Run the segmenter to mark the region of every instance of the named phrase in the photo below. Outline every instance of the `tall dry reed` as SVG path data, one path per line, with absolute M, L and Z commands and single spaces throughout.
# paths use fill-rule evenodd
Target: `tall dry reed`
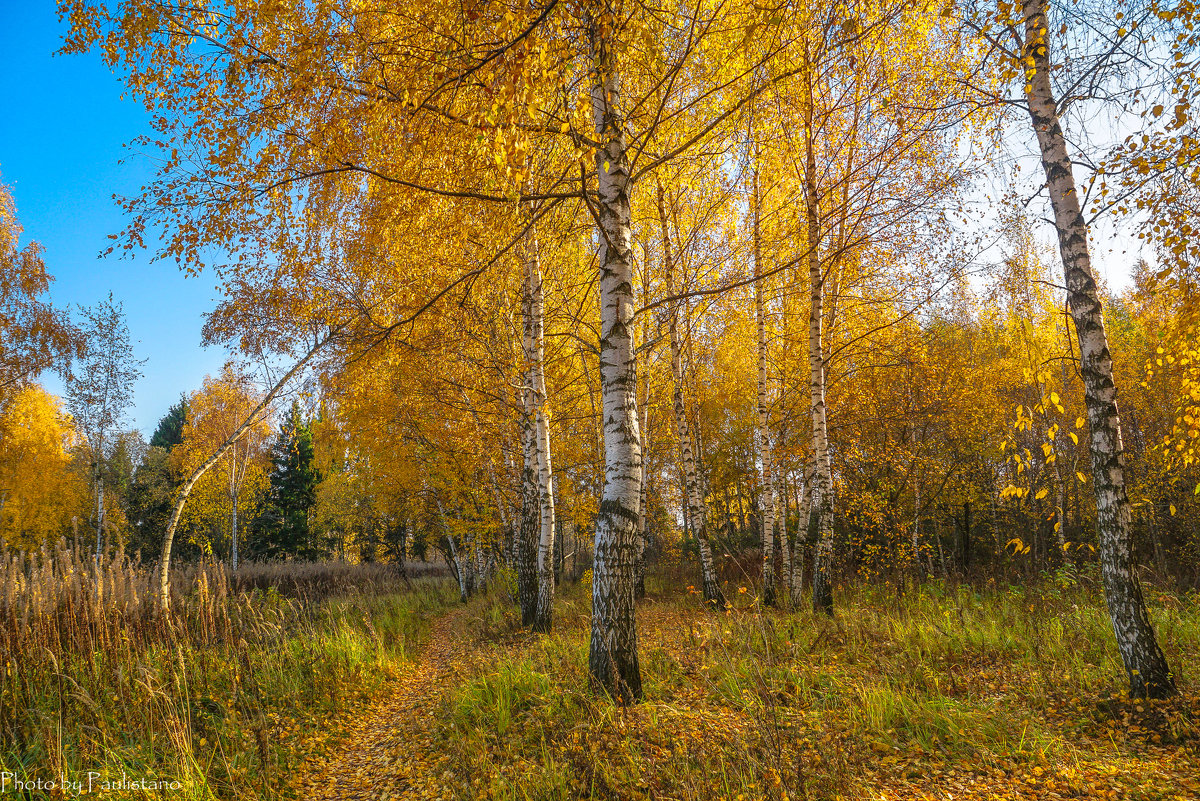
M 60 541 L 29 553 L 0 548 L 0 769 L 30 778 L 87 772 L 150 774 L 180 781 L 194 797 L 269 797 L 278 791 L 294 756 L 280 736 L 370 690 L 411 646 L 424 612 L 453 597 L 435 577 L 443 567 L 418 563 L 407 566 L 318 563 L 245 564 L 236 574 L 212 562 L 181 565 L 171 571 L 172 604 L 165 614 L 158 603 L 156 570 L 117 549 L 100 556 Z

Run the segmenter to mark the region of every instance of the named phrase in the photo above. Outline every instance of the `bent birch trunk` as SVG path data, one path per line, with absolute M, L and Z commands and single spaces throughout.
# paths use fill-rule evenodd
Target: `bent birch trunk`
M 241 424 L 208 459 L 192 471 L 183 484 L 169 520 L 162 547 L 160 563 L 160 605 L 164 613 L 170 609 L 170 588 L 169 573 L 174 535 L 188 497 L 198 480 L 221 459 L 224 454 L 252 427 L 258 417 L 282 390 L 336 334 L 336 329 L 321 339 L 275 383 Z
M 1175 682 L 1149 619 L 1132 558 L 1131 513 L 1125 478 L 1125 460 L 1112 363 L 1107 341 L 1102 307 L 1088 251 L 1088 227 L 1082 213 L 1071 162 L 1050 81 L 1050 63 L 1046 0 L 1024 0 L 1024 30 L 1023 55 L 1032 68 L 1026 84 L 1026 98 L 1046 177 L 1064 269 L 1068 305 L 1076 329 L 1088 422 L 1101 568 L 1106 600 L 1118 647 L 1128 676 L 1131 696 L 1161 698 L 1175 693 Z

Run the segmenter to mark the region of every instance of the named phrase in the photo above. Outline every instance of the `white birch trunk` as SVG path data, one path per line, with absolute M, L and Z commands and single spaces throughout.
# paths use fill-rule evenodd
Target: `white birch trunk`
M 236 491 L 232 498 L 231 527 L 231 569 L 236 572 L 239 564 L 239 541 L 238 518 L 238 494 Z
M 1106 599 L 1117 643 L 1129 680 L 1132 697 L 1164 697 L 1175 693 L 1175 682 L 1149 620 L 1133 561 L 1131 542 L 1131 511 L 1125 479 L 1125 460 L 1111 356 L 1106 337 L 1102 307 L 1088 252 L 1088 227 L 1082 213 L 1071 162 L 1050 81 L 1051 64 L 1045 0 L 1024 0 L 1024 37 L 1022 54 L 1031 67 L 1027 76 L 1026 93 L 1031 121 L 1039 145 L 1063 261 L 1068 304 L 1076 328 L 1089 429 L 1093 484 L 1096 497 L 1101 569 Z
M 808 341 L 810 413 L 811 419 L 813 470 L 811 478 L 809 520 L 810 538 L 815 541 L 812 596 L 814 610 L 833 615 L 832 578 L 833 530 L 832 480 L 826 409 L 825 359 L 822 341 L 824 285 L 820 252 L 820 214 L 812 124 L 812 107 L 810 90 L 806 142 L 805 191 L 808 249 L 808 266 L 810 297 Z
M 767 606 L 776 606 L 776 581 L 774 547 L 775 505 L 772 499 L 772 467 L 768 412 L 767 352 L 765 316 L 764 281 L 761 264 L 760 205 L 761 201 L 757 169 L 753 177 L 753 236 L 755 283 L 755 299 L 757 338 L 757 425 L 755 431 L 760 462 L 758 480 L 762 535 L 762 601 Z
M 791 545 L 787 524 L 788 516 L 788 505 L 785 479 L 776 466 L 776 480 L 774 486 L 774 493 L 776 508 L 776 518 L 778 522 L 779 541 L 782 558 L 781 568 L 783 584 L 788 593 L 789 601 L 793 598 L 792 578 L 793 580 Z
M 102 553 L 103 545 L 103 535 L 105 519 L 104 494 L 104 487 L 98 462 L 96 473 L 97 499 L 97 512 L 96 539 L 95 557 L 98 561 Z
M 231 570 L 237 571 L 239 562 L 239 546 L 238 505 L 241 487 L 248 469 L 250 450 L 248 442 L 242 453 L 242 460 L 238 460 L 238 448 L 236 444 L 230 449 L 229 458 L 229 473 L 228 496 L 231 502 L 231 552 L 230 556 Z
M 462 561 L 458 556 L 452 535 L 448 535 L 447 538 L 451 557 L 460 591 L 460 602 L 465 604 L 468 600 L 467 581 L 465 566 Z
M 804 571 L 806 563 L 806 549 L 811 540 L 809 518 L 811 507 L 811 492 L 813 468 L 811 454 L 805 461 L 801 474 L 801 485 L 797 501 L 797 523 L 792 564 L 792 602 L 794 608 L 798 608 L 802 601 Z
M 911 542 L 911 548 L 913 563 L 913 570 L 914 580 L 918 581 L 922 578 L 923 572 L 921 561 L 920 536 L 921 494 L 922 489 L 919 468 L 914 468 L 914 509 Z
M 636 553 L 637 573 L 635 579 L 635 598 L 641 599 L 645 596 L 646 550 L 648 539 L 648 485 L 650 478 L 650 472 L 646 464 L 648 451 L 650 390 L 649 363 L 650 356 L 649 345 L 649 314 L 643 314 L 641 342 L 643 361 L 640 366 L 642 378 L 643 392 L 639 418 L 640 422 L 640 444 L 643 461 Z M 647 252 L 643 246 L 642 304 L 644 308 L 649 301 L 650 281 L 650 264 Z
M 537 562 L 540 521 L 540 509 L 537 418 L 538 407 L 534 384 L 533 370 L 537 358 L 532 286 L 529 273 L 529 264 L 533 257 L 532 252 L 526 252 L 526 269 L 522 280 L 522 338 L 523 368 L 521 378 L 521 401 L 522 405 L 521 434 L 523 457 L 521 476 L 521 518 L 517 532 L 516 559 L 518 594 L 523 626 L 533 626 L 537 620 L 538 586 Z
M 717 579 L 707 529 L 704 496 L 699 484 L 695 450 L 683 396 L 684 377 L 682 365 L 682 347 L 678 330 L 678 302 L 671 306 L 668 320 L 673 384 L 673 407 L 679 443 L 686 498 L 686 508 L 689 526 L 696 539 L 700 558 L 703 598 L 712 608 L 724 608 L 725 600 Z M 662 189 L 659 184 L 657 200 L 663 251 L 664 272 L 668 292 L 674 292 L 673 260 Z
M 605 6 L 598 17 L 589 18 L 594 81 L 590 91 L 596 137 L 597 205 L 600 281 L 600 362 L 605 462 L 605 483 L 597 518 L 593 572 L 593 595 L 589 669 L 593 682 L 624 704 L 642 699 L 634 600 L 635 552 L 642 474 L 642 461 L 636 399 L 637 367 L 633 336 L 633 273 L 629 157 L 625 138 L 620 76 L 616 64 L 616 43 L 611 40 L 614 12 Z
M 552 630 L 555 583 L 553 564 L 555 532 L 555 511 L 553 494 L 550 431 L 550 415 L 547 399 L 544 364 L 544 290 L 537 243 L 533 240 L 526 262 L 526 285 L 531 301 L 529 305 L 532 334 L 532 349 L 529 370 L 530 385 L 527 389 L 533 400 L 535 432 L 534 444 L 536 460 L 539 533 L 537 555 L 537 601 L 533 630 L 547 633 Z
M 323 347 L 335 338 L 339 329 L 335 329 L 312 346 L 308 352 L 277 381 L 227 440 L 203 463 L 193 470 L 183 484 L 169 520 L 163 543 L 159 568 L 160 604 L 164 612 L 169 611 L 170 597 L 169 571 L 174 534 L 188 498 L 197 481 L 220 460 L 223 455 L 245 435 L 261 414 L 297 373 L 307 365 Z

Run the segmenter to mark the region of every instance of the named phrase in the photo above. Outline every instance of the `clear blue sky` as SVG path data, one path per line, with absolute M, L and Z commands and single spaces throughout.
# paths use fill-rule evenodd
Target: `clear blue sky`
M 146 111 L 138 102 L 121 99 L 121 84 L 94 53 L 83 56 L 55 55 L 65 26 L 58 22 L 52 0 L 0 0 L 0 73 L 5 83 L 4 109 L 0 116 L 0 179 L 11 188 L 24 231 L 22 243 L 36 240 L 44 246 L 46 266 L 55 279 L 50 294 L 56 305 L 93 304 L 110 292 L 124 304 L 136 354 L 146 360 L 129 421 L 148 436 L 180 393 L 197 388 L 206 373 L 218 372 L 226 354 L 217 349 L 204 349 L 199 345 L 202 314 L 216 305 L 213 276 L 185 279 L 173 263 L 153 263 L 145 251 L 126 258 L 98 256 L 111 244 L 107 235 L 121 232 L 126 219 L 111 196 L 133 194 L 152 174 L 153 166 L 122 146 L 148 130 Z M 47 374 L 42 381 L 51 391 L 62 394 L 61 381 Z

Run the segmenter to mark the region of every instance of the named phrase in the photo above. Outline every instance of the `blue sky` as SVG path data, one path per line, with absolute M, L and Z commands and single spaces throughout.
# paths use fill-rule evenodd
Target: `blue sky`
M 116 300 L 123 301 L 136 354 L 146 360 L 129 419 L 148 436 L 180 393 L 198 388 L 205 374 L 219 372 L 225 353 L 200 347 L 201 315 L 215 305 L 214 279 L 209 275 L 186 279 L 173 263 L 153 263 L 145 251 L 126 258 L 98 256 L 112 243 L 106 237 L 122 230 L 126 219 L 111 196 L 133 194 L 153 173 L 152 165 L 122 146 L 148 130 L 147 115 L 140 103 L 121 99 L 121 85 L 96 54 L 78 56 L 55 55 L 63 30 L 50 0 L 0 0 L 0 71 L 5 83 L 4 113 L 0 115 L 0 179 L 11 188 L 24 231 L 22 243 L 36 240 L 44 246 L 46 266 L 55 279 L 50 295 L 57 305 L 92 304 L 112 292 Z M 61 381 L 47 374 L 42 381 L 53 392 L 62 393 Z

